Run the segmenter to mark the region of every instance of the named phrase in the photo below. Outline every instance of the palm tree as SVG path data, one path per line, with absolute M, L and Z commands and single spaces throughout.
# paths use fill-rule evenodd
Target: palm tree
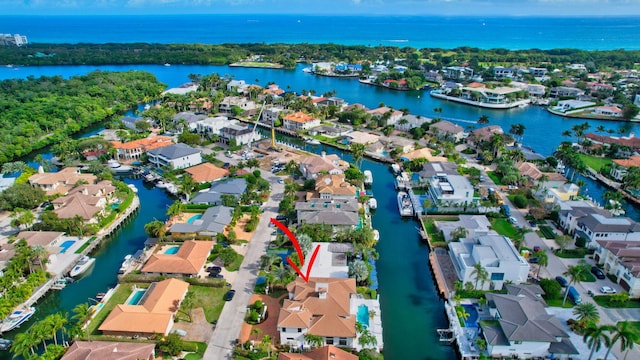
M 490 122 L 489 117 L 485 114 L 484 114 L 480 116 L 477 122 L 477 123 L 481 125 L 488 124 Z
M 606 347 L 610 347 L 610 338 L 606 335 L 607 326 L 600 326 L 593 324 L 583 330 L 583 340 L 588 346 L 591 350 L 588 360 L 590 360 L 595 352 L 599 351 L 603 343 Z
M 568 295 L 568 291 L 571 286 L 581 280 L 583 276 L 585 270 L 584 267 L 576 265 L 570 265 L 567 270 L 563 275 L 569 277 L 569 287 L 568 285 L 565 291 L 565 295 L 563 299 L 562 305 L 563 307 L 565 303 Z
M 70 318 L 79 324 L 84 325 L 91 315 L 91 312 L 90 307 L 88 303 L 80 303 L 74 307 L 72 311 L 75 314 Z
M 352 153 L 352 157 L 354 162 L 358 168 L 359 169 L 361 165 L 362 161 L 363 158 L 366 151 L 366 147 L 364 144 L 356 143 L 352 143 L 350 146 L 350 152 Z
M 35 354 L 34 348 L 36 345 L 33 340 L 28 331 L 24 331 L 26 332 L 17 333 L 14 339 L 10 350 L 14 358 L 21 356 L 25 359 L 31 359 Z
M 606 360 L 608 356 L 616 342 L 620 341 L 620 350 L 623 352 L 627 351 L 633 348 L 635 344 L 639 339 L 638 335 L 630 325 L 631 324 L 627 321 L 615 323 L 615 326 L 610 325 L 606 326 L 607 330 L 611 332 L 613 335 L 609 344 L 609 346 L 604 358 Z M 626 353 L 625 356 L 626 359 Z
M 315 335 L 308 333 L 307 332 L 304 336 L 305 343 L 311 347 L 312 348 L 320 347 L 324 344 L 324 340 L 323 337 Z
M 474 264 L 473 267 L 473 271 L 471 272 L 471 276 L 475 277 L 475 284 L 474 288 L 478 290 L 478 283 L 480 280 L 483 286 L 486 280 L 487 280 L 489 275 L 487 271 L 482 265 L 482 264 L 478 262 L 478 263 Z
M 167 213 L 167 215 L 171 217 L 172 216 L 180 215 L 183 212 L 184 206 L 179 200 L 177 200 L 168 208 Z
M 573 315 L 575 315 L 581 327 L 584 327 L 588 323 L 598 324 L 600 317 L 597 307 L 593 303 L 589 302 L 585 302 L 578 305 L 573 309 Z
M 277 254 L 273 253 L 266 253 L 268 254 L 262 256 L 263 265 L 266 272 L 270 272 L 272 267 L 279 261 L 281 260 L 279 256 Z
M 285 265 L 281 262 L 279 266 L 275 267 L 272 271 L 274 278 L 274 283 L 283 285 L 287 278 L 289 277 L 290 273 L 288 269 L 283 266 Z
M 377 340 L 375 336 L 367 329 L 364 329 L 360 335 L 359 339 L 358 340 L 359 344 L 363 346 L 364 348 L 375 347 L 377 344 Z
M 151 222 L 144 225 L 144 229 L 147 234 L 151 237 L 156 238 L 163 240 L 166 234 L 166 228 L 165 223 L 159 220 L 155 220 Z
M 536 274 L 536 278 L 539 278 L 539 274 L 542 267 L 544 267 L 548 266 L 548 256 L 545 249 L 534 253 L 533 256 L 538 258 L 538 264 L 537 262 L 538 268 Z
M 523 124 L 518 123 L 516 124 L 512 124 L 510 129 L 508 133 L 512 134 L 520 140 L 517 141 L 521 142 L 522 141 L 522 137 L 526 128 Z

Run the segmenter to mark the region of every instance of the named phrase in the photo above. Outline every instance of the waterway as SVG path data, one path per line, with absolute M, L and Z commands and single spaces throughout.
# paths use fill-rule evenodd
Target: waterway
M 380 241 L 377 247 L 380 256 L 377 265 L 384 331 L 385 355 L 388 359 L 438 359 L 454 357 L 451 348 L 438 345 L 435 329 L 446 326 L 442 302 L 437 296 L 428 263 L 427 248 L 418 239 L 414 221 L 401 219 L 398 214 L 392 176 L 387 166 L 365 160 L 362 167 L 372 171 L 374 178 L 373 191 L 379 205 L 373 219 L 373 226 L 380 231 Z M 123 71 L 127 70 L 148 71 L 170 87 L 175 87 L 187 82 L 189 74 L 209 74 L 213 72 L 264 85 L 273 80 L 283 89 L 301 92 L 313 89 L 318 94 L 334 90 L 349 103 L 360 103 L 371 108 L 383 103 L 398 109 L 406 108 L 416 115 L 451 119 L 463 126 L 473 125 L 482 114 L 488 114 L 491 124 L 501 125 L 507 132 L 511 124 L 522 123 L 526 128 L 523 143 L 548 156 L 560 142 L 567 139 L 560 136 L 561 132 L 585 120 L 565 119 L 551 115 L 543 109 L 533 106 L 505 111 L 487 110 L 433 99 L 425 92 L 396 92 L 360 84 L 355 80 L 318 77 L 302 72 L 303 64 L 292 70 L 232 68 L 224 66 L 175 66 L 140 65 L 136 66 L 64 66 L 0 68 L 0 79 L 61 75 L 66 78 L 95 70 Z M 70 312 L 73 307 L 104 291 L 116 282 L 116 273 L 125 255 L 130 254 L 141 248 L 145 238 L 143 225 L 154 219 L 163 220 L 168 205 L 172 202 L 162 190 L 144 188 L 140 180 L 124 179 L 128 183 L 134 183 L 139 189 L 141 208 L 135 217 L 93 254 L 97 259 L 93 273 L 59 292 L 50 294 L 39 302 L 37 312 L 32 322 L 56 311 Z M 597 198 L 605 189 L 600 185 L 586 178 L 589 195 Z M 600 125 L 617 131 L 621 123 L 590 120 L 591 130 Z M 637 220 L 640 214 L 632 206 L 626 206 L 628 215 Z M 637 124 L 624 124 L 627 132 L 640 130 Z M 327 153 L 340 153 L 336 149 L 326 148 Z M 307 147 L 318 153 L 323 147 Z M 98 130 L 94 128 L 82 134 L 94 133 Z M 8 358 L 6 353 L 0 353 L 0 359 Z M 347 161 L 351 158 L 346 154 L 342 155 Z M 435 113 L 435 108 L 441 108 L 442 112 Z

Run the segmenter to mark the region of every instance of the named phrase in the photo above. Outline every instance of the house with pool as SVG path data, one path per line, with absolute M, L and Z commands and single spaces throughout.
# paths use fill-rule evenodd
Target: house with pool
M 173 326 L 175 315 L 188 290 L 189 284 L 184 281 L 172 278 L 157 282 L 151 283 L 149 287 L 144 289 L 134 287 L 133 291 L 125 303 L 117 305 L 98 328 L 104 335 L 134 337 L 132 336 L 150 337 L 156 334 L 167 335 Z
M 141 270 L 142 273 L 147 274 L 167 276 L 174 277 L 178 276 L 189 277 L 197 277 L 205 264 L 214 244 L 214 241 L 202 241 L 188 240 L 179 246 L 171 246 L 162 248 L 160 253 L 153 254 L 147 261 Z
M 355 278 L 332 278 L 310 277 L 308 283 L 298 276 L 295 281 L 287 285 L 288 297 L 284 302 L 278 316 L 277 327 L 280 334 L 280 343 L 294 348 L 309 347 L 304 337 L 307 333 L 321 337 L 324 345 L 333 345 L 341 347 L 351 347 L 357 350 L 363 349 L 358 341 L 360 335 L 356 330 L 356 321 L 368 331 L 374 321 L 379 321 L 379 304 L 374 308 L 372 302 L 377 304 L 377 300 L 368 300 L 357 294 Z M 372 335 L 376 336 L 378 350 L 383 348 L 381 329 L 379 335 L 371 331 Z M 376 310 L 377 320 L 373 316 Z
M 175 235 L 214 236 L 218 233 L 222 233 L 227 225 L 231 222 L 233 209 L 232 207 L 222 206 L 214 206 L 209 208 L 202 214 L 194 214 L 188 218 L 186 223 L 176 223 L 169 229 L 169 233 Z
M 331 225 L 334 231 L 344 229 L 348 229 L 360 226 L 361 222 L 358 211 L 359 205 L 358 201 L 354 198 L 350 199 L 332 200 L 317 198 L 312 198 L 304 202 L 296 202 L 295 207 L 297 215 L 298 224 L 322 224 Z

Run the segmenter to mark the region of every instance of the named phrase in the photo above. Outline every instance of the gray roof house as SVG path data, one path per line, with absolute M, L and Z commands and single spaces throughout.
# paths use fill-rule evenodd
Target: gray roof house
M 306 202 L 296 202 L 295 208 L 297 212 L 297 216 L 298 224 L 306 223 L 311 224 L 326 224 L 331 225 L 335 228 L 347 228 L 357 226 L 360 220 L 358 213 L 358 203 L 356 199 L 333 200 L 329 200 L 317 198 L 313 198 Z
M 233 209 L 232 207 L 220 206 L 215 206 L 207 209 L 200 219 L 193 220 L 191 223 L 181 223 L 175 224 L 170 228 L 169 232 L 173 234 L 180 233 L 184 234 L 197 233 L 200 235 L 208 236 L 212 236 L 218 233 L 222 233 L 227 225 L 231 222 Z
M 467 237 L 474 238 L 485 235 L 494 234 L 498 234 L 491 230 L 491 224 L 485 215 L 459 215 L 459 221 L 435 221 L 434 223 L 437 229 L 442 232 L 446 241 L 450 241 L 453 240 L 451 233 L 456 229 L 460 227 L 465 228 L 468 233 Z
M 201 151 L 183 143 L 180 143 L 154 149 L 147 152 L 149 162 L 157 167 L 170 166 L 176 169 L 180 169 L 196 165 L 202 163 Z
M 547 358 L 553 354 L 575 355 L 579 353 L 569 339 L 569 335 L 556 317 L 547 313 L 543 302 L 539 301 L 536 289 L 517 289 L 518 286 L 510 285 L 509 294 L 487 293 L 486 296 L 490 312 L 495 321 L 491 322 L 481 322 L 482 333 L 487 343 L 487 350 L 491 356 L 497 356 L 513 358 Z
M 458 164 L 451 162 L 430 162 L 423 164 L 423 169 L 419 173 L 421 181 L 427 181 L 438 174 L 455 175 L 459 175 L 458 168 Z
M 223 181 L 214 182 L 208 190 L 200 192 L 191 199 L 189 203 L 197 204 L 221 205 L 221 195 L 226 194 L 233 195 L 238 199 L 245 193 L 247 185 L 245 178 L 234 178 Z

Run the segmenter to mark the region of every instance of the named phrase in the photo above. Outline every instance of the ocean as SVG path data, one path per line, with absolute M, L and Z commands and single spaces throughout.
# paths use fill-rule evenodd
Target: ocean
M 640 49 L 640 17 L 447 17 L 425 16 L 320 16 L 298 15 L 163 15 L 115 16 L 0 16 L 0 33 L 18 33 L 27 36 L 30 42 L 39 43 L 126 43 L 135 42 L 158 43 L 202 43 L 211 44 L 234 43 L 335 43 L 347 45 L 390 46 L 421 48 L 442 48 L 447 49 L 464 46 L 481 48 L 530 49 L 577 48 L 587 50 Z

